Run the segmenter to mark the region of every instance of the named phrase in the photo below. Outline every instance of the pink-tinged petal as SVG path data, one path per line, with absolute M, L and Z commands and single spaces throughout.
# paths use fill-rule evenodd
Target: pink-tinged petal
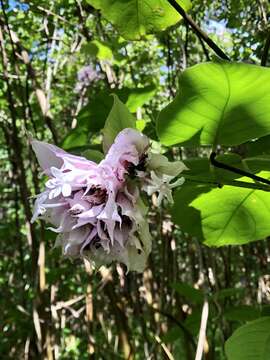
M 147 137 L 141 133 L 133 129 L 126 128 L 117 135 L 114 142 L 110 148 L 105 158 L 99 165 L 103 167 L 107 165 L 113 169 L 114 173 L 119 181 L 123 182 L 125 178 L 125 175 L 128 171 L 128 169 L 131 164 L 138 165 L 141 157 L 149 147 L 149 141 Z
M 47 175 L 51 175 L 50 168 L 52 167 L 59 168 L 62 166 L 63 162 L 61 158 L 59 155 L 65 154 L 65 151 L 53 145 L 43 142 L 37 140 L 33 140 L 31 143 L 33 149 L 37 157 L 39 163 L 41 167 Z
M 120 150 L 125 151 L 126 148 L 131 146 L 135 146 L 136 149 L 140 156 L 149 146 L 149 140 L 145 135 L 135 129 L 127 128 L 123 130 L 118 134 L 107 155 L 106 158 L 111 156 L 112 155 L 117 155 L 116 150 Z
M 95 206 L 94 206 L 90 209 L 82 213 L 77 215 L 78 218 L 81 219 L 93 218 L 98 216 L 100 214 L 104 207 L 104 204 L 99 205 Z
M 109 236 L 112 243 L 113 245 L 114 239 L 114 232 L 115 222 L 119 222 L 121 225 L 122 220 L 118 213 L 117 209 L 117 205 L 115 202 L 115 197 L 113 193 L 111 193 L 106 204 L 104 209 L 103 210 L 97 217 L 97 219 L 102 220 L 106 225 Z
M 67 153 L 63 154 L 65 155 L 60 155 L 64 162 L 64 169 L 74 169 L 87 170 L 96 169 L 97 165 L 95 162 L 86 159 L 86 158 L 79 156 L 74 155 Z
M 67 211 L 63 211 L 61 215 L 59 216 L 60 222 L 60 226 L 59 224 L 58 228 L 49 227 L 48 229 L 54 232 L 58 233 L 63 232 L 61 233 L 69 232 L 72 230 L 76 222 L 76 219 L 75 219 L 69 215 Z
M 91 232 L 89 236 L 88 236 L 86 240 L 83 244 L 80 250 L 80 255 L 83 255 L 83 251 L 87 245 L 89 245 L 93 239 L 97 234 L 97 230 L 96 227 L 94 227 Z
M 68 232 L 59 234 L 56 240 L 55 247 L 60 246 L 62 246 L 63 251 L 64 255 L 70 256 L 73 257 L 78 257 L 80 254 L 80 250 L 82 245 L 86 240 L 89 235 L 89 230 L 91 230 L 87 227 L 86 227 L 78 229 Z
M 87 160 L 86 158 L 74 155 L 68 153 L 62 149 L 54 145 L 36 140 L 33 140 L 31 143 L 33 149 L 37 157 L 39 163 L 42 168 L 47 175 L 51 175 L 51 167 L 59 169 L 63 167 L 62 171 L 63 170 L 68 169 L 72 169 L 76 168 L 82 170 L 88 170 L 97 166 L 94 162 Z
M 101 212 L 104 207 L 104 204 L 100 204 L 102 205 L 94 206 L 90 209 L 75 216 L 74 217 L 76 218 L 77 222 L 73 227 L 73 229 L 74 229 L 78 228 L 87 224 L 91 224 L 91 225 L 95 226 L 97 222 L 97 217 Z

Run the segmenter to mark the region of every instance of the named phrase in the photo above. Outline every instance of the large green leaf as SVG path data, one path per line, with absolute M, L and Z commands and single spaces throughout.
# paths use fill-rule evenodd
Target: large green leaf
M 103 131 L 103 144 L 104 152 L 106 153 L 113 142 L 115 138 L 119 132 L 126 128 L 135 128 L 136 122 L 135 124 L 135 119 L 124 104 L 120 101 L 117 95 L 113 95 L 114 99 L 114 103 L 112 108 L 105 123 Z
M 270 317 L 263 317 L 259 319 L 251 322 L 237 329 L 233 334 L 227 341 L 225 345 L 225 350 L 228 360 L 269 360 L 270 352 Z
M 226 308 L 223 314 L 225 318 L 229 321 L 233 321 L 244 322 L 254 320 L 260 317 L 260 310 L 257 308 L 253 306 L 247 305 L 241 305 L 237 306 L 231 307 L 227 309 Z
M 171 5 L 165 0 L 87 0 L 88 3 L 97 9 L 100 9 L 103 16 L 114 25 L 125 39 L 132 40 L 139 40 L 147 34 L 164 30 L 168 27 L 173 25 L 179 21 L 181 17 Z M 178 0 L 178 3 L 187 11 L 191 6 L 191 0 Z
M 173 220 L 180 225 L 182 230 L 192 235 L 197 237 L 206 244 L 210 246 L 217 246 L 238 244 L 242 244 L 257 240 L 263 239 L 270 234 L 270 192 L 258 190 L 228 186 L 212 189 L 208 186 L 199 185 L 195 186 L 189 185 L 185 185 L 175 193 L 174 199 L 175 201 L 172 211 Z M 260 175 L 266 178 L 270 176 L 270 172 L 261 172 Z M 241 181 L 250 181 L 246 178 L 240 178 Z
M 248 64 L 238 63 L 217 62 L 200 64 L 187 69 L 180 78 L 180 90 L 174 101 L 161 111 L 157 124 L 157 131 L 162 143 L 166 145 L 171 145 L 179 143 L 187 145 L 206 145 L 210 144 L 235 145 L 240 144 L 255 138 L 270 134 L 270 69 Z

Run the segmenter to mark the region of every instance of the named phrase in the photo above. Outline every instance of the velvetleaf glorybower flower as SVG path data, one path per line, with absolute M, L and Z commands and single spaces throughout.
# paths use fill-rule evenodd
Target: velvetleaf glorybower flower
M 58 234 L 56 244 L 62 246 L 64 255 L 72 257 L 85 257 L 97 265 L 108 264 L 114 261 L 124 263 L 129 270 L 140 272 L 144 270 L 147 258 L 151 250 L 151 239 L 146 215 L 148 210 L 141 198 L 141 190 L 150 195 L 157 192 L 159 205 L 163 198 L 172 201 L 171 189 L 183 183 L 184 179 L 180 178 L 175 183 L 169 183 L 186 167 L 181 161 L 169 162 L 165 156 L 151 153 L 149 140 L 146 136 L 134 129 L 127 128 L 120 132 L 103 160 L 98 164 L 83 157 L 72 155 L 53 145 L 35 140 L 31 142 L 41 167 L 49 178 L 45 185 L 45 190 L 40 194 L 36 198 L 32 221 L 41 218 L 52 225 L 50 229 Z

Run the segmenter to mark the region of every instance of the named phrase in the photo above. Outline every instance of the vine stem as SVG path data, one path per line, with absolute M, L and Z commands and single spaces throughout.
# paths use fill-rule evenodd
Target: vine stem
M 208 184 L 213 186 L 222 187 L 223 185 L 227 185 L 237 187 L 241 187 L 249 189 L 266 191 L 269 192 L 270 190 L 270 186 L 242 181 L 234 180 L 224 180 L 224 179 L 220 181 L 210 180 L 204 179 L 190 175 L 184 175 L 184 176 L 187 181 L 191 182 L 195 182 L 199 184 Z
M 262 55 L 261 62 L 261 66 L 262 66 L 266 67 L 267 65 L 267 61 L 270 45 L 270 31 L 269 29 L 267 36 L 265 43 L 265 44 Z
M 240 175 L 248 177 L 256 181 L 266 184 L 270 185 L 270 180 L 266 179 L 251 173 L 246 171 L 227 164 L 220 162 L 215 159 L 217 154 L 214 152 L 212 152 L 210 156 L 210 163 L 214 166 L 218 168 L 224 169 Z
M 210 48 L 221 58 L 225 60 L 230 61 L 230 58 L 224 53 L 222 49 L 220 49 L 218 45 L 205 33 L 185 11 L 177 2 L 176 0 L 167 0 L 170 4 L 183 18 L 191 27 L 198 36 L 200 38 L 205 41 Z

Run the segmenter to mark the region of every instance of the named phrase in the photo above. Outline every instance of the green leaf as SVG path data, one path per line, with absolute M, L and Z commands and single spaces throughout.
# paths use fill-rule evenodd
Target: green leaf
M 162 337 L 163 342 L 168 343 L 172 343 L 179 339 L 179 338 L 183 337 L 183 331 L 179 326 L 175 326 L 171 328 L 170 328 L 166 334 Z
M 202 157 L 200 158 L 189 158 L 184 160 L 185 164 L 189 170 L 185 170 L 183 173 L 184 176 L 186 174 L 195 178 L 203 179 L 213 181 L 225 179 L 230 180 L 235 179 L 241 177 L 241 175 L 219 168 L 211 166 L 210 160 L 206 157 Z M 228 153 L 229 154 L 220 155 L 216 157 L 216 161 L 217 160 L 224 163 L 238 168 L 244 170 L 244 166 L 241 158 L 238 154 Z
M 69 133 L 64 139 L 62 142 L 61 147 L 62 147 L 66 150 L 76 147 L 80 147 L 85 145 L 87 143 L 88 139 L 88 137 L 87 132 L 83 129 L 79 127 L 69 132 Z
M 244 305 L 239 305 L 225 310 L 224 315 L 225 318 L 230 321 L 237 321 L 242 322 L 254 320 L 260 317 L 260 310 L 252 306 Z
M 128 97 L 126 103 L 126 105 L 131 112 L 136 112 L 136 110 L 140 107 L 141 107 L 150 100 L 155 95 L 156 91 L 157 90 L 155 85 L 150 85 L 142 88 L 128 89 L 125 90 L 128 91 Z M 120 94 L 120 98 L 121 96 L 121 92 Z
M 98 163 L 104 159 L 104 154 L 99 151 L 91 149 L 88 149 L 82 153 L 82 157 L 83 156 L 89 160 L 93 161 L 97 163 Z
M 103 91 L 94 96 L 93 98 L 89 99 L 89 103 L 81 109 L 77 117 L 78 122 L 78 126 L 85 127 L 88 131 L 95 132 L 99 131 L 104 127 L 105 121 L 110 112 L 113 104 L 113 100 L 112 96 L 110 96 L 108 91 Z
M 138 40 L 144 37 L 148 34 L 164 30 L 168 27 L 177 23 L 182 18 L 171 5 L 165 0 L 87 0 L 88 3 L 97 9 L 101 10 L 102 15 L 117 28 L 121 35 L 128 40 Z M 187 11 L 191 6 L 191 0 L 178 0 L 177 2 Z
M 89 103 L 81 109 L 77 117 L 78 125 L 84 127 L 92 132 L 96 132 L 100 130 L 104 127 L 105 121 L 109 114 L 113 104 L 113 98 L 109 91 L 101 91 L 96 95 L 89 99 Z M 153 97 L 156 92 L 156 87 L 153 85 L 149 85 L 142 88 L 123 88 L 119 90 L 115 90 L 114 92 L 119 98 L 122 102 L 126 104 L 127 108 L 132 112 L 136 112 L 138 108 L 143 106 L 146 103 Z
M 240 298 L 238 297 L 242 298 L 245 294 L 245 289 L 243 288 L 228 288 L 226 289 L 222 289 L 217 292 L 213 295 L 213 299 L 214 298 L 219 301 L 222 300 L 233 297 Z
M 197 308 L 193 309 L 191 314 L 187 316 L 184 323 L 185 327 L 194 335 L 192 336 L 197 336 L 198 333 L 200 328 L 201 316 L 202 309 L 200 308 Z
M 265 135 L 270 134 L 270 69 L 248 64 L 219 62 L 199 64 L 188 69 L 180 76 L 180 90 L 174 101 L 161 111 L 157 123 L 157 131 L 162 143 L 166 145 L 181 144 L 190 146 L 198 145 L 220 144 L 230 146 L 239 144 Z
M 208 186 L 197 185 L 197 186 L 186 185 L 177 191 L 174 197 L 174 205 L 172 209 L 172 215 L 174 222 L 181 226 L 181 229 L 191 235 L 195 236 L 209 246 L 216 246 L 244 244 L 253 241 L 262 239 L 270 234 L 270 192 L 263 191 L 244 188 L 238 188 L 226 185 L 221 189 L 218 188 L 212 189 Z M 263 172 L 259 174 L 267 179 L 270 176 L 269 172 Z M 238 180 L 249 181 L 249 179 L 241 178 Z
M 104 42 L 98 40 L 94 40 L 88 43 L 83 46 L 81 51 L 85 53 L 94 57 L 96 57 L 100 60 L 110 60 L 113 58 L 113 54 L 111 48 Z
M 228 360 L 269 360 L 270 348 L 270 317 L 264 317 L 257 320 L 251 322 L 237 329 L 233 334 L 227 341 L 225 345 L 225 350 Z
M 246 146 L 247 152 L 249 156 L 254 156 L 270 154 L 270 146 L 269 148 L 270 140 L 270 135 L 259 138 L 255 141 L 251 141 L 245 144 Z
M 135 119 L 131 114 L 124 104 L 120 101 L 117 95 L 113 95 L 114 103 L 110 113 L 106 121 L 103 132 L 104 137 L 103 142 L 104 153 L 106 153 L 113 142 L 115 138 L 119 132 L 126 128 L 135 128 L 136 122 L 135 124 Z
M 173 289 L 175 289 L 177 293 L 181 295 L 182 296 L 184 296 L 187 301 L 191 301 L 195 303 L 200 304 L 203 302 L 204 298 L 204 296 L 201 290 L 196 289 L 190 285 L 186 283 L 175 283 L 171 285 Z

